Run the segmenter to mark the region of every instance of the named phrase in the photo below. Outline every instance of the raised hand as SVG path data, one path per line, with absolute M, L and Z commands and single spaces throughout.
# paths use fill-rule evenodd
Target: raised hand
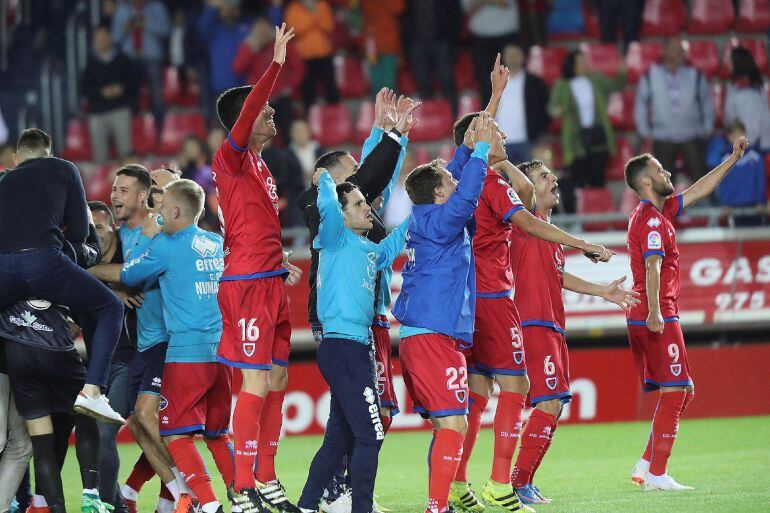
M 153 238 L 161 232 L 161 228 L 157 221 L 157 216 L 154 214 L 149 214 L 145 219 L 141 225 L 142 229 L 142 234 L 150 238 Z
M 398 119 L 396 109 L 396 93 L 390 89 L 385 88 L 382 100 L 382 122 L 381 127 L 384 131 L 388 132 L 396 126 Z
M 374 109 L 374 119 L 373 126 L 377 128 L 383 128 L 384 108 L 384 98 L 385 94 L 388 89 L 383 86 L 378 92 L 375 98 Z
M 502 94 L 502 93 L 506 86 L 510 73 L 509 69 L 505 66 L 501 64 L 501 54 L 498 52 L 494 67 L 490 75 L 493 94 Z
M 397 121 L 395 127 L 401 134 L 406 134 L 414 125 L 416 121 L 413 117 L 413 112 L 422 105 L 422 102 L 412 100 L 411 98 L 407 98 L 402 96 L 399 100 L 400 104 L 400 111 L 398 103 L 396 106 Z
M 475 147 L 474 143 L 475 139 L 475 132 L 478 120 L 478 116 L 474 117 L 466 131 L 463 142 L 463 145 L 471 149 Z
M 737 156 L 738 159 L 742 158 L 746 150 L 748 149 L 749 145 L 747 138 L 745 136 L 741 136 L 733 143 L 733 155 Z
M 497 123 L 495 122 L 493 118 L 486 113 L 482 113 L 476 118 L 477 120 L 475 131 L 475 143 L 484 142 L 491 145 L 493 138 L 498 131 Z
M 621 285 L 626 279 L 626 275 L 613 281 L 606 286 L 602 296 L 605 299 L 619 306 L 627 312 L 641 302 L 639 298 L 640 293 L 632 290 L 630 291 L 622 289 Z
M 289 41 L 295 37 L 294 28 L 287 28 L 286 23 L 282 23 L 281 27 L 276 27 L 276 34 L 274 46 L 274 61 L 282 65 L 285 61 L 286 57 L 286 48 Z

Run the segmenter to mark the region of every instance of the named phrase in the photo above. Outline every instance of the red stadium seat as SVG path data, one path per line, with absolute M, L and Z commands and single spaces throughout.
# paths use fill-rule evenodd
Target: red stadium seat
M 684 0 L 646 0 L 644 7 L 641 36 L 645 37 L 652 36 L 670 36 L 677 35 L 685 25 L 687 17 L 687 12 Z
M 478 88 L 476 81 L 472 62 L 470 54 L 467 52 L 459 52 L 456 57 L 454 71 L 457 90 L 461 91 L 466 90 L 477 90 Z
M 634 191 L 627 187 L 624 187 L 622 191 L 621 196 L 619 210 L 622 213 L 627 216 L 634 210 L 639 203 L 640 200 L 638 196 Z
M 656 41 L 646 41 L 642 42 L 632 42 L 629 46 L 626 56 L 627 75 L 629 82 L 634 84 L 638 82 L 641 76 L 644 75 L 652 64 L 662 58 L 663 52 L 663 47 L 661 43 Z
M 412 158 L 413 166 L 418 166 L 429 162 L 433 159 L 428 150 L 425 146 L 415 146 L 413 149 Z
M 343 98 L 357 98 L 366 96 L 369 92 L 369 81 L 364 71 L 364 67 L 363 62 L 359 59 L 339 55 L 334 57 L 334 63 L 335 79 L 338 87 Z
M 687 28 L 688 33 L 693 34 L 722 34 L 728 31 L 729 28 L 733 26 L 735 19 L 735 12 L 732 0 L 693 0 L 691 6 L 691 15 L 689 24 Z
M 397 92 L 401 94 L 411 95 L 417 91 L 417 85 L 409 67 L 405 65 L 400 67 L 399 68 L 397 74 Z
M 445 143 L 440 146 L 439 148 L 437 157 L 442 159 L 447 163 L 452 160 L 456 149 L 455 144 Z
M 360 105 L 356 122 L 354 140 L 355 144 L 359 145 L 363 143 L 370 134 L 374 120 L 374 103 L 370 101 L 362 101 Z
M 542 47 L 536 45 L 530 48 L 527 66 L 528 71 L 540 77 L 551 87 L 561 75 L 562 62 L 569 52 L 565 47 Z
M 586 58 L 586 63 L 589 69 L 593 71 L 600 72 L 608 76 L 615 76 L 621 63 L 621 56 L 616 45 L 612 43 L 605 44 L 601 43 L 583 43 L 579 46 Z
M 90 140 L 88 125 L 86 120 L 74 118 L 68 124 L 65 139 L 65 148 L 63 154 L 63 158 L 73 161 L 76 160 L 90 160 L 92 157 L 92 150 Z
M 708 77 L 716 75 L 719 71 L 720 64 L 717 46 L 713 40 L 687 40 L 683 42 L 686 57 L 692 66 Z
M 604 188 L 583 188 L 576 190 L 577 202 L 577 213 L 582 214 L 610 213 L 615 212 L 613 193 L 608 189 Z M 604 231 L 612 229 L 614 223 L 610 222 L 584 222 L 582 228 L 586 231 Z
M 723 55 L 723 66 L 722 71 L 724 79 L 729 76 L 729 61 L 732 48 L 738 46 L 742 46 L 748 49 L 752 54 L 756 63 L 760 73 L 768 73 L 768 63 L 765 38 L 753 38 L 743 39 L 731 38 L 725 45 Z
M 131 126 L 132 136 L 132 144 L 134 152 L 140 155 L 144 155 L 152 153 L 155 149 L 157 144 L 157 130 L 153 115 L 149 113 L 144 113 L 132 118 Z
M 590 4 L 593 2 L 587 2 L 583 1 L 583 15 L 585 27 L 585 33 L 589 38 L 598 39 L 600 35 L 600 31 L 597 11 Z
M 170 155 L 178 152 L 184 139 L 190 135 L 198 137 L 204 141 L 206 138 L 206 128 L 205 121 L 202 115 L 198 113 L 168 113 L 164 120 L 160 143 L 157 149 L 157 153 L 164 155 Z
M 737 23 L 735 29 L 739 32 L 765 32 L 770 26 L 770 0 L 741 0 L 739 10 Z
M 621 130 L 631 130 L 635 128 L 634 113 L 634 108 L 635 90 L 632 88 L 627 88 L 621 92 L 616 92 L 611 94 L 608 100 L 608 104 L 607 109 L 610 120 L 613 126 Z
M 88 179 L 84 183 L 86 191 L 86 196 L 89 201 L 102 201 L 110 205 L 110 199 L 113 179 L 112 172 L 117 168 L 113 165 L 104 165 L 95 168 Z
M 320 105 L 316 104 L 309 109 L 308 120 L 314 137 L 322 146 L 331 147 L 349 143 L 353 136 L 353 126 L 348 108 L 345 104 L 333 105 Z
M 462 117 L 467 114 L 474 112 L 478 112 L 482 110 L 479 95 L 475 94 L 464 94 L 460 97 L 459 101 L 458 110 L 458 118 Z M 420 111 L 418 110 L 416 114 L 419 118 Z
M 724 113 L 725 93 L 725 89 L 721 83 L 717 82 L 710 85 L 712 101 L 714 105 L 715 113 L 715 126 L 718 127 L 722 126 Z
M 634 156 L 633 148 L 627 139 L 619 136 L 616 141 L 616 154 L 609 159 L 605 172 L 605 178 L 608 180 L 624 180 L 624 169 L 627 161 Z
M 450 104 L 445 99 L 434 99 L 430 100 L 425 100 L 417 113 L 420 122 L 412 129 L 409 136 L 411 140 L 416 142 L 435 141 L 443 139 L 451 136 L 453 121 L 453 116 Z
M 197 82 L 188 82 L 183 89 L 179 74 L 178 68 L 174 67 L 165 68 L 164 75 L 164 102 L 168 105 L 176 105 L 188 107 L 194 107 L 200 104 L 200 91 Z

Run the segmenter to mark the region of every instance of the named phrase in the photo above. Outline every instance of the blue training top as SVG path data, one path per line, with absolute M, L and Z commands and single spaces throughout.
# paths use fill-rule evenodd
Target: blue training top
M 141 288 L 144 298 L 141 306 L 136 309 L 137 327 L 137 350 L 142 352 L 160 343 L 168 342 L 169 337 L 163 315 L 163 299 L 158 283 L 154 281 Z M 128 262 L 132 256 L 137 256 L 151 244 L 152 240 L 142 234 L 142 225 L 132 229 L 125 225 L 118 230 L 122 249 L 123 262 Z
M 374 306 L 375 286 L 378 271 L 390 266 L 403 249 L 406 235 L 407 219 L 377 245 L 363 236 L 357 234 L 345 226 L 342 209 L 337 197 L 335 184 L 328 172 L 323 172 L 319 180 L 317 204 L 321 217 L 318 235 L 312 243 L 319 252 L 319 263 L 317 279 L 318 317 L 322 324 L 325 337 L 350 339 L 365 344 L 370 344 L 369 331 L 375 312 Z
M 126 261 L 121 272 L 121 281 L 128 286 L 146 285 L 155 282 L 159 283 L 163 299 L 163 311 L 170 337 L 166 358 L 166 362 L 214 362 L 222 330 L 222 319 L 217 300 L 218 282 L 224 268 L 223 241 L 219 235 L 203 230 L 194 225 L 189 226 L 172 235 L 160 234 L 153 239 L 151 244 L 138 256 Z
M 427 332 L 437 332 L 472 344 L 475 310 L 475 264 L 472 245 L 472 239 L 475 226 L 472 218 L 482 191 L 487 169 L 487 158 L 490 147 L 489 143 L 478 142 L 472 154 L 465 146 L 458 147 L 452 162 L 447 167 L 455 179 L 459 179 L 455 193 L 443 204 L 421 204 L 413 206 L 407 239 L 407 261 L 402 271 L 403 281 L 402 290 L 393 308 L 393 314 L 404 326 L 409 335 Z M 421 328 L 411 331 L 407 328 Z

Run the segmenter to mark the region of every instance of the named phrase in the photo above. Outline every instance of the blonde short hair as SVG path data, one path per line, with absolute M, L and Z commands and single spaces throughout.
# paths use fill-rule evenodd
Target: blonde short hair
M 170 194 L 183 203 L 186 207 L 187 213 L 191 215 L 196 221 L 203 212 L 205 200 L 205 194 L 201 186 L 189 179 L 178 179 L 167 184 L 164 189 L 164 193 L 166 196 Z

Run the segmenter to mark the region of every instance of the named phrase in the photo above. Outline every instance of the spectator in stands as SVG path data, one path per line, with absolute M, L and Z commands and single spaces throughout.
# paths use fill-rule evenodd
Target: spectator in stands
M 538 138 L 546 131 L 550 121 L 547 111 L 549 92 L 548 87 L 542 79 L 526 71 L 525 66 L 525 53 L 520 44 L 509 44 L 504 48 L 502 57 L 503 63 L 510 71 L 507 85 L 502 95 L 496 119 L 500 128 L 506 135 L 506 152 L 510 161 L 518 163 L 531 160 L 532 145 L 536 143 Z
M 165 57 L 166 39 L 170 32 L 170 21 L 168 12 L 164 4 L 158 0 L 127 0 L 118 5 L 112 20 L 112 35 L 114 39 L 125 54 L 141 65 L 148 83 L 153 113 L 159 134 L 163 125 L 164 110 L 163 93 L 163 64 Z
M 477 84 L 479 85 L 482 105 L 487 105 L 491 95 L 491 84 L 488 76 L 497 55 L 507 43 L 516 42 L 520 28 L 520 15 L 517 0 L 462 0 L 462 5 L 468 17 L 468 27 L 472 37 L 472 50 L 474 70 Z
M 80 89 L 88 104 L 88 121 L 94 160 L 101 164 L 107 162 L 110 137 L 113 139 L 119 158 L 123 158 L 132 151 L 131 121 L 131 111 L 136 102 L 138 86 L 136 79 L 136 67 L 130 59 L 114 47 L 109 30 L 101 26 L 95 29 L 92 36 L 93 48 L 81 78 Z
M 244 76 L 248 84 L 255 84 L 269 66 L 273 59 L 273 44 L 275 37 L 275 27 L 265 18 L 259 18 L 253 25 L 250 33 L 241 44 L 232 63 L 233 70 L 236 74 Z M 286 50 L 286 59 L 269 99 L 270 105 L 275 111 L 274 118 L 280 140 L 285 145 L 289 138 L 289 129 L 293 119 L 292 98 L 292 92 L 298 88 L 302 82 L 305 72 L 305 67 L 302 59 L 293 45 L 289 45 Z
M 462 11 L 458 0 L 408 0 L 403 19 L 403 34 L 411 70 L 417 84 L 419 94 L 422 99 L 432 98 L 434 94 L 433 80 L 435 75 L 438 80 L 442 96 L 450 102 L 454 113 L 457 113 L 458 102 L 454 71 L 454 57 L 462 22 Z
M 731 75 L 727 86 L 724 117 L 726 123 L 739 119 L 746 128 L 746 135 L 750 145 L 764 152 L 770 150 L 770 110 L 766 91 L 763 87 L 762 79 L 753 56 L 749 50 L 743 47 L 736 47 L 731 50 L 730 59 Z
M 524 0 L 519 2 L 521 22 L 520 41 L 524 48 L 529 48 L 533 45 L 545 45 L 547 32 L 546 27 L 546 21 L 550 11 L 554 7 L 553 0 Z
M 678 155 L 682 155 L 691 177 L 695 180 L 705 173 L 705 138 L 709 137 L 714 127 L 715 113 L 707 80 L 698 70 L 686 63 L 682 43 L 678 37 L 670 37 L 665 44 L 663 62 L 653 64 L 639 82 L 636 93 L 634 115 L 637 130 L 641 137 L 652 140 L 652 150 L 665 169 L 673 172 Z
M 201 140 L 194 136 L 188 136 L 184 140 L 181 146 L 180 151 L 176 159 L 176 164 L 181 172 L 181 178 L 193 180 L 200 185 L 206 190 L 211 187 L 211 169 L 207 162 L 207 155 L 204 149 L 204 144 Z
M 717 203 L 729 212 L 729 208 L 754 207 L 757 214 L 733 216 L 735 226 L 756 226 L 762 224 L 765 215 L 770 214 L 770 205 L 766 196 L 766 172 L 762 158 L 751 146 L 730 171 L 716 190 Z M 716 167 L 729 157 L 732 152 L 732 145 L 737 138 L 746 135 L 746 130 L 743 124 L 738 120 L 734 120 L 729 126 L 728 138 L 716 139 L 710 147 L 707 158 L 709 167 Z
M 207 49 L 196 28 L 184 10 L 180 7 L 174 11 L 171 33 L 169 39 L 169 65 L 176 68 L 179 79 L 182 96 L 188 94 L 190 85 L 194 82 L 198 84 L 200 97 L 200 105 L 202 113 L 208 118 L 214 101 L 210 93 L 208 79 L 208 60 Z
M 334 52 L 331 36 L 335 28 L 335 24 L 330 6 L 326 0 L 293 0 L 285 10 L 285 21 L 287 25 L 294 28 L 296 35 L 296 49 L 304 60 L 306 67 L 306 72 L 302 85 L 303 102 L 307 110 L 317 99 L 317 85 L 319 81 L 323 86 L 326 97 L 328 103 L 335 104 L 339 102 L 339 93 L 335 80 L 332 56 Z
M 630 43 L 638 40 L 639 33 L 642 23 L 642 19 L 644 7 L 644 0 L 595 0 L 597 5 L 601 37 L 601 41 L 607 43 L 615 43 L 618 39 L 618 31 L 622 32 L 623 42 L 623 52 L 625 53 Z
M 12 144 L 6 143 L 0 146 L 0 170 L 5 169 L 10 169 L 15 167 L 13 156 L 15 152 L 15 148 Z
M 399 19 L 404 10 L 404 0 L 361 0 L 360 6 L 363 18 L 366 52 L 370 73 L 370 83 L 373 96 L 384 87 L 395 90 L 397 67 L 401 52 L 401 36 Z
M 271 0 L 266 10 L 266 15 L 268 19 L 273 26 L 281 26 L 284 20 L 284 11 L 283 0 Z
M 248 34 L 252 24 L 252 20 L 245 18 L 241 18 L 240 5 L 240 0 L 206 0 L 206 5 L 198 20 L 198 29 L 201 36 L 208 46 L 211 88 L 213 97 L 216 98 L 227 89 L 244 84 L 244 77 L 234 72 L 231 65 L 241 43 Z
M 603 187 L 605 183 L 604 172 L 609 155 L 615 155 L 615 136 L 607 112 L 607 104 L 608 96 L 625 85 L 625 67 L 621 65 L 615 78 L 610 78 L 600 73 L 593 73 L 588 70 L 585 57 L 580 51 L 574 50 L 567 55 L 562 66 L 562 77 L 554 84 L 549 101 L 548 110 L 553 117 L 561 118 L 561 143 L 563 155 L 563 163 L 570 175 L 559 181 L 562 191 L 562 202 L 566 211 L 575 212 L 574 187 Z
M 117 8 L 117 4 L 116 0 L 102 0 L 100 6 L 100 24 L 108 26 L 111 26 L 112 20 L 114 16 L 115 12 Z
M 221 127 L 215 127 L 209 131 L 207 135 L 206 144 L 208 152 L 208 156 L 207 161 L 210 165 L 212 163 L 214 154 L 224 141 L 227 135 L 226 131 Z
M 313 139 L 309 124 L 304 120 L 297 120 L 292 123 L 290 135 L 290 142 L 288 146 L 288 150 L 292 158 L 296 160 L 297 164 L 302 172 L 303 189 L 311 186 L 312 178 L 315 171 L 315 161 L 327 151 L 316 141 Z

